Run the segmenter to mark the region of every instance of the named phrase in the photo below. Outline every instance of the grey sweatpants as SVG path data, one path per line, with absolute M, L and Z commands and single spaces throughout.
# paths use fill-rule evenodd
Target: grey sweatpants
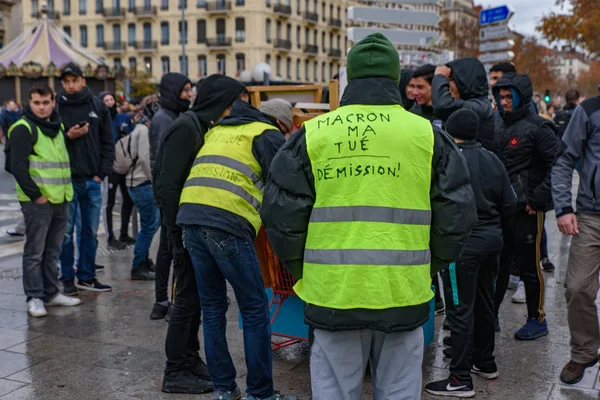
M 25 293 L 28 298 L 36 298 L 48 300 L 55 296 L 58 292 L 58 276 L 57 265 L 68 221 L 68 203 L 55 205 L 48 202 L 44 204 L 37 204 L 30 201 L 21 203 L 26 225 L 26 237 L 23 255 L 23 284 Z
M 363 380 L 368 362 L 370 362 L 374 400 L 413 400 L 421 398 L 422 382 L 422 366 L 424 346 L 423 329 L 419 328 L 413 331 L 387 334 L 383 332 L 367 330 L 333 332 L 315 329 L 310 361 L 313 400 L 361 400 Z

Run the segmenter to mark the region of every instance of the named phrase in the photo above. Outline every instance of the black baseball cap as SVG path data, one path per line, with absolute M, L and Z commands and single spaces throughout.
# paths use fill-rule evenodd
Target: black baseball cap
M 61 81 L 65 76 L 70 75 L 72 75 L 76 77 L 83 77 L 83 75 L 82 71 L 79 66 L 73 63 L 68 63 L 61 71 Z

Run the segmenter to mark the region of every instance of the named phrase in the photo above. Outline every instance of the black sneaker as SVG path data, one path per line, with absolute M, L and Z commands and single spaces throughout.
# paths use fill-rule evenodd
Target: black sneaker
M 155 272 L 156 268 L 156 267 L 155 263 L 150 259 L 147 259 L 145 263 L 145 265 L 150 271 Z
M 127 245 L 131 245 L 135 244 L 136 240 L 131 237 L 127 235 L 123 236 L 120 236 L 119 241 L 126 244 Z
M 155 280 L 155 276 L 154 272 L 150 271 L 146 266 L 139 266 L 136 268 L 132 269 L 131 274 L 131 280 L 138 280 L 151 281 Z
M 446 330 L 450 330 L 450 326 L 447 320 L 447 318 L 444 318 L 443 325 L 443 329 Z
M 435 302 L 435 315 L 441 315 L 445 314 L 445 308 L 444 303 L 440 298 L 440 300 Z
M 197 377 L 203 380 L 210 381 L 210 375 L 208 367 L 206 363 L 201 359 L 200 358 L 199 362 L 194 362 L 194 363 L 190 368 L 190 372 Z
M 452 347 L 452 343 L 451 336 L 446 336 L 445 338 L 444 336 L 443 343 L 444 345 L 450 347 Z
M 104 270 L 105 268 L 105 266 L 103 265 L 95 264 L 95 270 L 97 271 Z
M 152 320 L 159 320 L 165 318 L 169 309 L 169 306 L 165 306 L 161 304 L 155 302 L 150 316 L 151 321 Z
M 128 245 L 124 243 L 117 240 L 117 239 L 113 237 L 108 239 L 108 247 L 112 249 L 118 250 L 122 250 L 126 248 L 127 246 Z
M 92 279 L 94 280 L 88 280 L 86 281 L 82 280 L 78 280 L 76 286 L 78 288 L 82 290 L 86 290 L 98 292 L 107 292 L 112 291 L 112 287 L 111 286 L 100 283 L 97 279 Z
M 499 373 L 496 365 L 494 365 L 487 367 L 481 367 L 481 368 L 473 364 L 471 372 L 485 379 L 490 380 L 494 380 L 498 378 L 499 377 Z
M 173 306 L 170 302 L 167 312 L 167 313 L 165 317 L 165 321 L 168 323 L 169 323 L 171 314 L 172 312 Z
M 79 294 L 79 292 L 74 282 L 74 279 L 69 279 L 71 280 L 67 280 L 63 281 L 63 294 L 67 295 L 68 296 L 75 296 Z
M 460 381 L 455 377 L 451 375 L 448 379 L 427 384 L 425 387 L 425 391 L 433 395 L 449 397 L 470 398 L 475 396 L 475 392 L 472 384 L 467 384 Z
M 450 347 L 443 349 L 443 355 L 448 358 L 452 358 L 452 348 Z
M 541 262 L 543 270 L 549 272 L 554 271 L 555 269 L 555 267 L 553 263 L 551 262 L 549 258 L 545 257 L 544 257 Z
M 495 320 L 494 327 L 495 332 L 501 332 L 501 328 L 499 320 L 499 316 L 496 316 Z
M 191 371 L 183 371 L 165 374 L 163 380 L 162 391 L 166 393 L 200 394 L 207 393 L 214 391 L 214 385 L 209 381 L 201 379 L 190 372 Z

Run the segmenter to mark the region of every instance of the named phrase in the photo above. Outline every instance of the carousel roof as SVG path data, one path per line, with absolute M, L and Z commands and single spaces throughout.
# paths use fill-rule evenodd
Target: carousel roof
M 103 59 L 92 54 L 77 43 L 51 20 L 47 18 L 46 13 L 42 12 L 42 16 L 36 24 L 20 35 L 0 51 L 0 64 L 6 68 L 13 64 L 18 68 L 31 62 L 46 67 L 51 64 L 59 68 L 68 63 L 72 62 L 83 67 L 89 65 L 94 69 L 105 64 Z

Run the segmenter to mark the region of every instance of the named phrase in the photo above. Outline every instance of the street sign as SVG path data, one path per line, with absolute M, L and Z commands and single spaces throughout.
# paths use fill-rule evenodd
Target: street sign
M 515 44 L 515 40 L 500 40 L 502 41 L 484 42 L 480 43 L 479 52 L 482 53 L 494 51 L 511 50 Z
M 514 57 L 514 52 L 510 51 L 503 51 L 505 52 L 489 53 L 483 54 L 479 56 L 479 60 L 483 63 L 489 63 L 507 61 L 511 61 Z
M 419 66 L 427 64 L 439 65 L 443 65 L 453 60 L 453 53 L 446 51 L 440 54 L 431 52 L 419 51 L 402 51 L 398 51 L 400 59 L 400 62 L 403 67 L 408 66 Z
M 361 40 L 370 34 L 378 32 L 384 34 L 393 44 L 410 45 L 414 45 L 435 44 L 439 43 L 439 34 L 436 32 L 416 31 L 400 29 L 372 28 L 359 27 L 348 28 L 348 40 L 355 43 Z
M 500 26 L 496 26 L 480 29 L 480 41 L 492 40 L 499 39 L 505 39 L 509 38 L 512 34 L 511 28 L 507 25 L 502 25 Z
M 512 7 L 505 5 L 489 9 L 485 9 L 480 12 L 480 25 L 486 25 L 494 23 L 508 22 L 514 13 Z
M 348 7 L 348 19 L 352 21 L 380 23 L 409 24 L 414 25 L 434 26 L 442 19 L 438 14 L 433 12 L 405 10 L 399 9 L 393 9 L 378 7 Z

